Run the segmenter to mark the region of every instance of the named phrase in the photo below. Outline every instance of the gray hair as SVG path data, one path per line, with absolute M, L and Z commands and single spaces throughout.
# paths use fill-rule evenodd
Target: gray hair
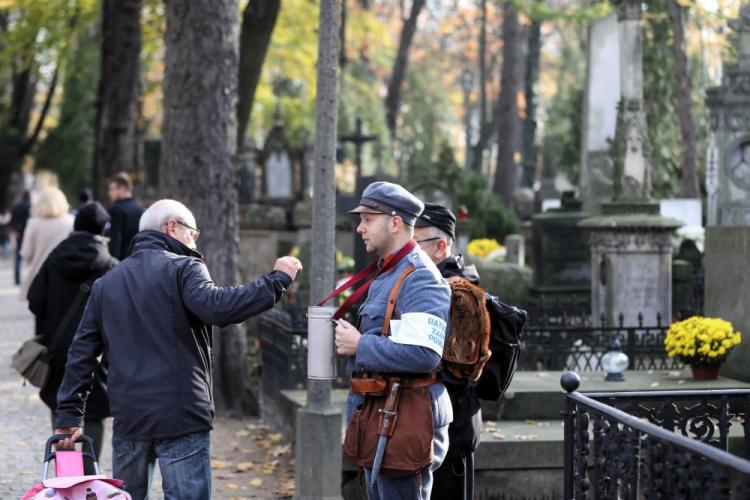
M 444 231 L 434 226 L 426 226 L 428 235 L 431 238 L 440 238 L 446 241 L 446 244 L 448 248 L 448 253 L 450 254 L 451 249 L 453 242 L 453 238 Z
M 196 227 L 195 218 L 188 208 L 184 204 L 172 199 L 162 199 L 153 203 L 142 215 L 139 222 L 139 231 L 148 230 L 162 231 L 163 226 L 169 221 L 173 219 L 184 223 L 192 227 Z

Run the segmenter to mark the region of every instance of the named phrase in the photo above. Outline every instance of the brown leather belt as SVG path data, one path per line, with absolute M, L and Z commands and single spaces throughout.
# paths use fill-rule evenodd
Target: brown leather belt
M 353 372 L 351 382 L 351 387 L 353 392 L 365 395 L 377 396 L 387 394 L 390 386 L 395 380 L 399 380 L 402 385 L 402 390 L 415 389 L 432 385 L 438 382 L 437 372 L 431 372 L 425 375 L 417 374 L 378 373 L 376 372 Z

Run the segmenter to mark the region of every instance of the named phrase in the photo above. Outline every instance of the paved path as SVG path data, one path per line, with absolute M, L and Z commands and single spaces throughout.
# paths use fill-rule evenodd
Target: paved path
M 10 366 L 10 357 L 26 338 L 33 336 L 33 318 L 24 302 L 20 300 L 17 287 L 12 286 L 11 260 L 0 258 L 0 430 L 0 499 L 19 498 L 41 478 L 44 443 L 51 433 L 49 412 L 38 396 L 38 389 L 30 385 L 22 386 L 22 380 Z M 271 432 L 257 419 L 218 419 L 212 435 L 213 485 L 213 498 L 224 500 L 255 498 L 289 498 L 293 490 L 292 462 L 293 452 L 282 436 Z M 100 462 L 105 473 L 111 476 L 111 448 L 106 441 Z M 157 471 L 151 498 L 162 499 L 159 475 Z M 112 436 L 108 429 L 107 436 Z

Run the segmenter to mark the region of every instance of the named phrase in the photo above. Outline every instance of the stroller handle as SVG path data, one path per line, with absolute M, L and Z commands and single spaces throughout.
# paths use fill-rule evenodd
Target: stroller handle
M 43 480 L 48 479 L 49 464 L 51 460 L 55 458 L 56 454 L 53 445 L 66 439 L 70 438 L 73 434 L 56 434 L 48 439 L 45 446 Z M 84 434 L 82 434 L 76 441 L 82 443 L 82 456 L 88 458 L 92 461 L 96 474 L 100 474 L 101 472 L 98 464 L 93 442 L 92 438 Z M 88 446 L 88 450 L 86 450 L 86 445 Z

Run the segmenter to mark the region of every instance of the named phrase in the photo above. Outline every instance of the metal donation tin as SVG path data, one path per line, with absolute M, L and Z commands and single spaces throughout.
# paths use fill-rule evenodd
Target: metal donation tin
M 338 308 L 331 306 L 309 306 L 307 311 L 308 323 L 308 330 L 307 377 L 313 379 L 336 379 L 338 375 L 338 365 L 336 356 L 334 332 L 335 326 L 332 321 L 332 316 Z

